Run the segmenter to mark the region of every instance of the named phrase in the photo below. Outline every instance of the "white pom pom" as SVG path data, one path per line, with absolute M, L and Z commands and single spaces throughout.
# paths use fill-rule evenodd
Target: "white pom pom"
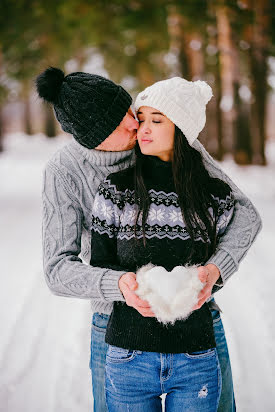
M 213 95 L 212 90 L 212 88 L 204 81 L 202 81 L 198 80 L 194 82 L 194 84 L 200 96 L 202 97 L 204 104 L 207 104 L 210 100 Z

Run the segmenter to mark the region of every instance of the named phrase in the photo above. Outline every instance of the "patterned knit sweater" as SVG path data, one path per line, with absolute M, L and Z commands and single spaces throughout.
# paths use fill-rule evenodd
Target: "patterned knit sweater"
M 114 301 L 125 301 L 118 286 L 118 279 L 124 272 L 111 269 L 89 266 L 91 248 L 90 243 L 90 232 L 94 197 L 99 185 L 109 174 L 128 168 L 133 162 L 133 151 L 117 152 L 107 152 L 86 149 L 73 139 L 69 143 L 59 150 L 48 162 L 44 170 L 42 195 L 43 205 L 43 256 L 45 280 L 52 293 L 61 296 L 78 298 L 90 300 L 93 312 L 111 313 Z M 220 269 L 223 285 L 237 271 L 239 264 L 251 246 L 262 226 L 260 216 L 252 203 L 220 168 L 198 140 L 192 146 L 201 153 L 204 164 L 211 176 L 220 178 L 229 183 L 233 191 L 236 202 L 234 216 L 219 243 L 218 249 L 210 258 L 208 263 L 213 263 Z
M 136 231 L 138 242 L 135 238 L 134 229 L 136 214 L 138 207 L 135 203 L 134 194 L 134 167 L 111 175 L 100 185 L 94 201 L 92 223 L 92 245 L 91 265 L 115 268 L 136 273 L 139 267 L 149 263 L 163 267 L 170 272 L 175 266 L 187 264 L 204 264 L 210 256 L 203 258 L 204 242 L 198 229 L 195 236 L 195 254 L 191 261 L 187 260 L 191 245 L 190 237 L 185 226 L 174 185 L 171 162 L 165 162 L 153 156 L 146 156 L 144 178 L 150 201 L 149 212 L 145 227 L 146 245 L 143 244 L 142 235 L 141 216 L 138 223 Z M 171 353 L 196 351 L 210 348 L 215 346 L 212 317 L 207 304 L 203 305 L 200 309 L 192 313 L 186 321 L 178 320 L 173 326 L 160 324 L 155 318 L 144 317 L 124 302 L 115 302 L 106 333 L 106 342 L 116 346 L 132 349 Z M 217 179 L 211 179 L 208 188 L 214 199 L 217 206 L 217 228 L 218 238 L 222 236 L 231 219 L 234 209 L 234 203 L 233 194 L 230 187 Z M 210 208 L 212 215 L 214 209 Z

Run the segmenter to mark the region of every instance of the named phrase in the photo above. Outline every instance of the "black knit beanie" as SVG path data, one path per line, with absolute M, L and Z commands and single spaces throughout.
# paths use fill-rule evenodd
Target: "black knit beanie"
M 132 102 L 132 98 L 122 87 L 107 79 L 98 75 L 81 72 L 75 72 L 65 76 L 63 71 L 57 68 L 51 67 L 47 69 L 36 78 L 36 85 L 39 96 L 53 105 L 56 116 L 62 128 L 66 132 L 71 133 L 80 144 L 90 149 L 95 148 L 107 138 L 116 128 L 120 123 L 127 112 Z

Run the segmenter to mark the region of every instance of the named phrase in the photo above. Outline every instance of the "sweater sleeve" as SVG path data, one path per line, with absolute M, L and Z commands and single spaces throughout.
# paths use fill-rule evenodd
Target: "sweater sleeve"
M 218 212 L 219 216 L 217 222 L 217 229 L 216 227 L 218 240 L 219 241 L 223 235 L 226 231 L 228 226 L 230 223 L 234 213 L 234 202 L 235 204 L 233 193 L 230 189 L 225 197 L 225 199 L 219 200 L 219 205 Z
M 53 163 L 49 162 L 44 172 L 42 196 L 43 204 L 42 232 L 43 250 L 43 260 L 45 279 L 48 286 L 53 293 L 60 296 L 72 297 L 88 299 L 95 299 L 110 302 L 119 300 L 124 301 L 124 298 L 118 286 L 118 280 L 125 272 L 105 268 L 86 265 L 79 257 L 81 250 L 81 236 L 84 218 L 81 206 L 78 201 L 72 190 L 73 184 Z
M 205 264 L 213 263 L 219 268 L 222 282 L 221 286 L 237 271 L 240 263 L 250 248 L 262 227 L 262 222 L 259 213 L 253 204 L 229 177 L 225 174 L 199 141 L 195 140 L 193 147 L 201 153 L 203 160 L 205 166 L 212 177 L 218 178 L 228 183 L 232 190 L 235 201 L 234 213 L 230 222 L 225 229 L 219 241 L 218 247 L 214 253 Z

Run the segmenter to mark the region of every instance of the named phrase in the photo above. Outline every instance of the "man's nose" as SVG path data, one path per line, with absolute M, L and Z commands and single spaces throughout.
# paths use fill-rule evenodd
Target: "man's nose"
M 131 116 L 131 120 L 129 124 L 129 129 L 131 130 L 138 129 L 139 125 L 139 122 L 135 119 L 132 117 Z

